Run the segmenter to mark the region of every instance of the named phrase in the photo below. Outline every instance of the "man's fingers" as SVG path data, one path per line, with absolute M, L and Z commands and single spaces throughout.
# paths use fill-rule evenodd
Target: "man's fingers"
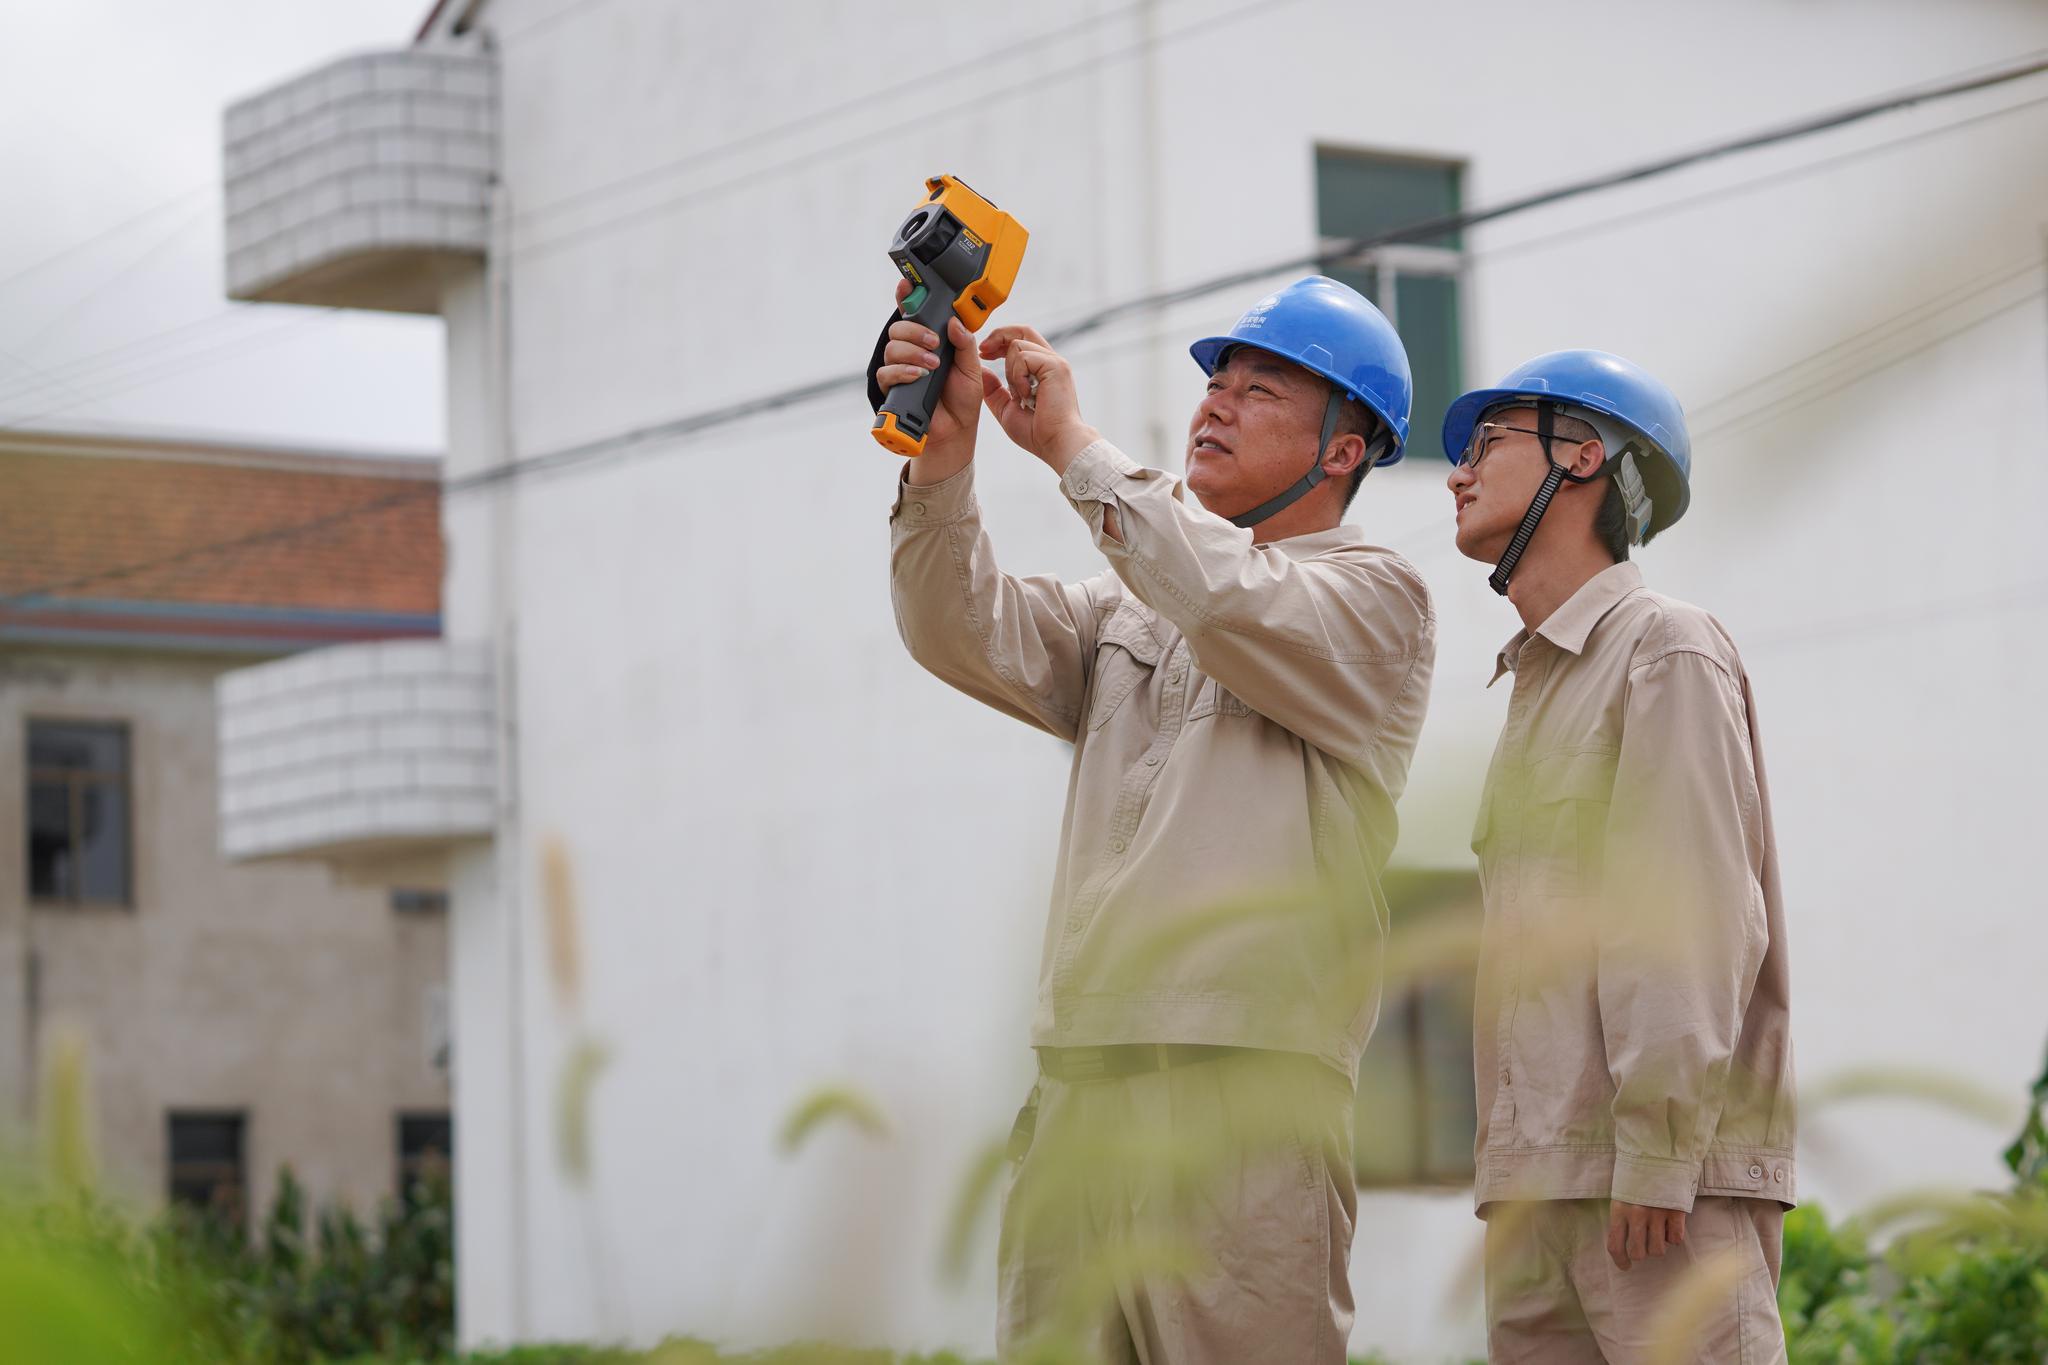
M 1011 342 L 1022 341 L 1048 351 L 1052 349 L 1047 341 L 1035 328 L 1020 323 L 997 329 L 990 337 L 1002 337 L 1006 346 Z
M 921 366 L 905 364 L 892 364 L 878 367 L 874 373 L 877 386 L 886 392 L 894 387 L 929 377 L 929 371 Z
M 1668 1224 L 1667 1240 L 1674 1245 L 1682 1245 L 1686 1239 L 1686 1228 L 1687 1214 L 1681 1210 L 1674 1210 L 1669 1213 L 1667 1220 Z
M 920 344 L 908 341 L 893 340 L 885 344 L 883 352 L 883 362 L 888 365 L 911 366 L 933 369 L 938 366 L 939 359 L 936 353 Z
M 920 346 L 926 349 L 935 350 L 939 343 L 939 337 L 928 328 L 917 322 L 905 319 L 892 323 L 887 330 L 891 340 L 906 342 Z
M 956 315 L 948 319 L 947 334 L 955 349 L 957 364 L 971 373 L 979 370 L 974 335 Z
M 1035 368 L 1032 355 L 1026 347 L 1013 346 L 1007 354 L 1005 368 L 1008 387 L 1013 397 L 1023 398 L 1028 395 L 1030 388 L 1029 380 Z
M 985 403 L 1000 423 L 1004 422 L 1013 402 L 1012 398 L 992 371 L 984 369 L 980 372 L 981 384 Z
M 907 277 L 899 276 L 894 293 L 895 300 L 899 303 L 907 296 L 912 287 Z
M 1666 1221 L 1661 1210 L 1652 1212 L 1647 1221 L 1646 1234 L 1646 1249 L 1649 1256 L 1661 1258 L 1666 1254 Z
M 1614 1264 L 1620 1269 L 1626 1271 L 1630 1264 L 1626 1256 L 1625 1237 L 1625 1227 L 1622 1211 L 1617 1207 L 1611 1211 L 1607 1237 L 1607 1249 Z
M 1631 1263 L 1646 1259 L 1649 1221 L 1648 1210 L 1638 1206 L 1632 1206 L 1628 1211 L 1627 1237 L 1625 1251 Z

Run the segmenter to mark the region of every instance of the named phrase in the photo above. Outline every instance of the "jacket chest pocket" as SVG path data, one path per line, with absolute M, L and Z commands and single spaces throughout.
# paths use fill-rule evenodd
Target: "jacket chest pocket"
M 1087 726 L 1090 731 L 1099 730 L 1124 704 L 1132 693 L 1149 682 L 1161 658 L 1161 644 L 1140 616 L 1126 608 L 1121 608 L 1104 624 L 1096 652 Z
M 1203 676 L 1190 704 L 1186 718 L 1190 722 L 1213 715 L 1224 716 L 1248 717 L 1254 714 L 1250 706 L 1235 696 L 1214 679 Z
M 1531 872 L 1535 889 L 1565 896 L 1589 895 L 1600 889 L 1605 852 L 1605 837 L 1618 755 L 1607 750 L 1572 750 L 1548 754 L 1532 763 L 1529 772 L 1527 831 L 1523 855 L 1532 860 Z

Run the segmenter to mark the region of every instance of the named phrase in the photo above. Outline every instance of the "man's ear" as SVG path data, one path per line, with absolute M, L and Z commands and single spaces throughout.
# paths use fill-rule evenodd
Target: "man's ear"
M 1605 458 L 1603 442 L 1597 438 L 1582 443 L 1574 449 L 1567 463 L 1567 471 L 1576 478 L 1585 479 L 1598 472 L 1603 466 Z
M 1339 477 L 1350 474 L 1358 468 L 1363 461 L 1366 451 L 1366 438 L 1354 433 L 1347 433 L 1334 438 L 1324 455 L 1322 467 L 1327 477 Z

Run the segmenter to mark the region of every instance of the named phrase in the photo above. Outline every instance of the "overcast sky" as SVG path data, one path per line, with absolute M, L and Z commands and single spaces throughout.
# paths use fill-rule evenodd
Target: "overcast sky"
M 438 319 L 228 302 L 222 291 L 221 114 L 227 104 L 350 51 L 406 45 L 431 3 L 423 0 L 0 0 L 0 357 L 0 425 L 12 427 L 117 427 L 204 432 L 306 445 L 415 451 L 438 450 L 443 437 L 441 327 Z

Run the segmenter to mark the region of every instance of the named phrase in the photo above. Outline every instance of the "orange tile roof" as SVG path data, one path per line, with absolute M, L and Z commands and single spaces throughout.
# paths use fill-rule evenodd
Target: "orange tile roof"
M 0 598 L 47 589 L 52 598 L 438 615 L 443 565 L 438 466 L 421 460 L 381 462 L 364 458 L 179 443 L 10 433 L 0 438 Z

